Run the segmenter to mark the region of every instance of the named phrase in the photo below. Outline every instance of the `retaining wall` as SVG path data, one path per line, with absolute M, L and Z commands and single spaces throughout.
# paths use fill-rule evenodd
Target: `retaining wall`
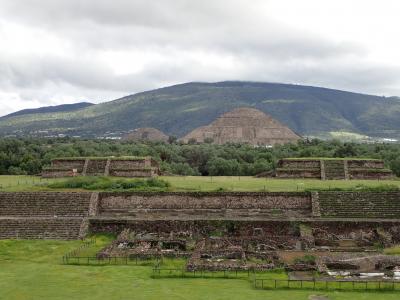
M 78 192 L 80 193 L 70 192 L 65 193 L 59 192 L 0 192 L 0 216 L 12 216 L 16 217 L 27 216 L 48 216 L 52 217 L 56 216 L 61 217 L 83 217 L 88 215 L 89 203 L 91 193 L 85 192 Z
M 0 217 L 0 239 L 60 239 L 65 240 L 78 239 L 80 234 L 80 230 L 82 223 L 82 218 L 12 218 Z
M 320 211 L 322 217 L 351 218 L 370 218 L 391 219 L 400 218 L 400 192 L 336 192 L 318 192 Z
M 307 224 L 313 228 L 319 228 L 336 234 L 355 235 L 360 231 L 367 232 L 377 231 L 381 228 L 387 228 L 396 240 L 400 239 L 400 192 L 333 192 L 293 193 L 208 193 L 204 192 L 194 193 L 111 193 L 34 192 L 0 193 L 0 238 L 52 238 L 69 239 L 84 235 L 87 231 L 120 233 L 125 227 L 140 232 L 183 232 L 200 235 L 227 234 L 234 236 L 246 235 L 251 236 L 258 234 L 273 236 L 299 236 L 299 224 Z
M 130 193 L 101 193 L 99 200 L 99 210 L 101 216 L 135 216 L 145 218 L 161 218 L 161 216 L 178 219 L 197 218 L 243 218 L 260 217 L 267 218 L 296 217 L 311 217 L 311 200 L 309 194 L 305 193 Z

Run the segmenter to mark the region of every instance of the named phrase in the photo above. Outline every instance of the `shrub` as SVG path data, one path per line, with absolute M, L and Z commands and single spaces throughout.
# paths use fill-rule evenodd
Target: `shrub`
M 76 189 L 97 190 L 103 190 L 120 191 L 124 190 L 141 191 L 164 191 L 168 189 L 170 185 L 168 182 L 154 178 L 148 179 L 118 179 L 107 177 L 75 177 L 59 182 L 54 183 L 47 185 L 51 188 L 58 189 L 67 189 L 72 188 Z

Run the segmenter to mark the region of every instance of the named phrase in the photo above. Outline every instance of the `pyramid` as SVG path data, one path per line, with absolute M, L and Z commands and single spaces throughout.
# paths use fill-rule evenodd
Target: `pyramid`
M 291 142 L 295 142 L 302 138 L 290 129 L 264 112 L 253 108 L 242 107 L 223 114 L 210 124 L 195 129 L 181 139 L 186 143 L 193 138 L 197 142 L 201 143 L 208 139 L 216 144 L 235 143 L 244 143 L 254 145 L 266 145 L 283 144 Z
M 168 136 L 159 130 L 155 128 L 137 128 L 130 132 L 125 136 L 122 138 L 125 140 L 133 140 L 137 141 L 141 140 L 160 141 L 164 141 L 164 142 L 168 141 Z

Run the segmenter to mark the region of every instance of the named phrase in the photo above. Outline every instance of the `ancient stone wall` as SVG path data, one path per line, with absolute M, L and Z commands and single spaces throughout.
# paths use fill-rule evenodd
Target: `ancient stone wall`
M 78 171 L 78 172 L 82 172 L 85 163 L 85 159 L 56 159 L 52 161 L 52 166 L 54 166 L 56 168 L 75 169 L 79 170 Z
M 320 167 L 320 161 L 318 160 L 306 160 L 302 159 L 298 160 L 294 159 L 282 159 L 281 161 L 280 159 L 278 166 L 282 168 L 301 169 L 307 168 L 307 169 L 311 168 L 312 169 L 319 169 Z
M 392 172 L 387 170 L 381 169 L 383 170 L 373 169 L 349 169 L 349 178 L 352 179 L 360 179 L 381 180 L 390 180 L 394 178 L 394 176 Z
M 141 168 L 150 167 L 150 161 L 145 159 L 135 160 L 119 160 L 113 159 L 111 162 L 110 169 L 116 169 L 114 170 L 123 169 L 137 169 Z
M 9 238 L 35 238 L 58 239 L 77 239 L 79 236 L 83 220 L 88 216 L 90 199 L 91 193 L 35 192 L 18 192 L 16 193 L 0 192 L 0 239 Z
M 375 169 L 381 169 L 385 167 L 384 164 L 384 162 L 380 160 L 347 160 L 349 169 L 350 168 L 353 168 L 358 169 L 362 168 Z
M 156 170 L 152 168 L 147 168 L 149 169 L 114 169 L 110 170 L 110 174 L 111 176 L 122 177 L 135 177 L 140 178 L 140 177 L 144 178 L 149 177 L 153 177 L 157 175 L 157 171 Z
M 93 175 L 95 176 L 100 175 L 104 175 L 107 163 L 107 159 L 90 159 L 87 166 L 86 175 Z
M 400 242 L 400 222 L 396 221 L 381 221 L 377 220 L 373 221 L 361 220 L 338 220 L 330 221 L 316 220 L 305 223 L 312 228 L 313 234 L 316 240 L 323 241 L 331 240 L 332 241 L 344 240 L 348 239 L 353 240 L 376 242 L 386 239 L 390 239 L 390 243 L 397 244 Z
M 53 160 L 51 166 L 43 169 L 42 176 L 48 178 L 67 177 L 79 175 L 100 176 L 109 176 L 107 175 L 125 177 L 153 177 L 159 175 L 159 169 L 158 162 L 149 157 L 136 157 L 116 158 L 112 157 L 106 158 L 97 157 L 99 158 L 57 159 Z
M 394 219 L 400 218 L 400 192 L 331 192 L 325 191 L 327 192 L 318 192 L 319 203 L 321 215 L 322 217 L 345 218 L 376 218 L 385 219 L 389 218 Z
M 321 177 L 321 173 L 320 169 L 283 169 L 280 168 L 276 169 L 276 176 L 280 178 L 309 178 L 320 179 Z
M 51 168 L 52 169 L 43 169 L 42 173 L 42 177 L 45 178 L 57 178 L 70 177 L 74 176 L 74 173 L 72 169 L 71 170 Z
M 244 218 L 271 218 L 292 217 L 307 217 L 311 216 L 311 200 L 309 194 L 305 193 L 129 193 L 100 193 L 100 215 L 105 216 L 132 216 L 146 218 L 172 218 L 179 219 L 204 218 L 208 219 L 213 218 L 220 218 L 224 219 L 229 218 L 237 219 Z
M 66 193 L 58 192 L 0 192 L 0 216 L 13 216 L 17 217 L 22 216 L 37 216 L 78 217 L 83 217 L 88 215 L 89 202 L 91 193 L 79 192 L 80 193 L 70 192 Z
M 326 180 L 337 180 L 346 179 L 345 176 L 345 161 L 341 160 L 325 160 L 324 162 L 325 176 L 324 176 Z
M 160 235 L 169 235 L 173 232 L 175 237 L 203 236 L 205 237 L 214 235 L 219 236 L 223 235 L 230 236 L 251 236 L 258 237 L 262 236 L 279 237 L 289 236 L 294 237 L 300 236 L 299 225 L 295 222 L 274 220 L 276 221 L 245 221 L 191 220 L 184 221 L 180 220 L 166 220 L 148 221 L 150 220 L 106 219 L 99 218 L 90 220 L 90 232 L 95 233 L 104 233 L 106 232 L 118 234 L 124 229 L 128 229 L 134 232 L 149 233 L 156 233 Z
M 384 168 L 384 162 L 381 160 L 355 159 L 283 159 L 278 162 L 278 167 L 276 170 L 276 176 L 279 178 L 318 178 L 324 180 L 365 179 L 377 180 L 392 179 L 394 174 L 389 170 Z
M 0 238 L 48 238 L 71 239 L 83 236 L 88 232 L 102 232 L 119 233 L 126 228 L 139 233 L 175 234 L 179 236 L 192 236 L 225 235 L 234 237 L 251 236 L 267 239 L 271 237 L 292 239 L 300 236 L 302 224 L 306 224 L 321 243 L 332 243 L 340 237 L 345 238 L 357 237 L 360 243 L 372 243 L 382 238 L 392 241 L 400 242 L 400 192 L 333 192 L 298 193 L 219 193 L 215 192 L 183 193 L 110 193 L 33 192 L 0 193 Z
M 0 239 L 64 239 L 62 240 L 78 239 L 81 225 L 82 223 L 82 218 L 39 218 L 27 217 L 21 218 L 0 217 Z

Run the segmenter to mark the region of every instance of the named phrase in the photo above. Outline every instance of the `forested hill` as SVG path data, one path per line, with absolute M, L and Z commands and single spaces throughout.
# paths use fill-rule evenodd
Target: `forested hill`
M 39 130 L 57 134 L 79 135 L 87 137 L 102 136 L 112 133 L 117 134 L 139 127 L 154 127 L 169 135 L 182 136 L 197 127 L 208 124 L 221 114 L 238 107 L 252 107 L 262 110 L 287 125 L 296 132 L 303 135 L 324 135 L 329 132 L 342 131 L 358 133 L 371 136 L 400 138 L 400 98 L 375 96 L 316 87 L 286 84 L 247 82 L 220 82 L 218 83 L 187 83 L 131 95 L 120 99 L 67 112 L 37 112 L 0 118 L 0 135 L 19 134 L 30 134 Z
M 94 104 L 87 102 L 80 102 L 78 103 L 70 104 L 66 104 L 54 106 L 49 106 L 32 109 L 26 109 L 15 112 L 7 115 L 2 118 L 6 118 L 15 117 L 17 116 L 35 114 L 51 113 L 60 112 L 68 112 L 77 110 L 88 107 L 89 106 L 94 105 Z

